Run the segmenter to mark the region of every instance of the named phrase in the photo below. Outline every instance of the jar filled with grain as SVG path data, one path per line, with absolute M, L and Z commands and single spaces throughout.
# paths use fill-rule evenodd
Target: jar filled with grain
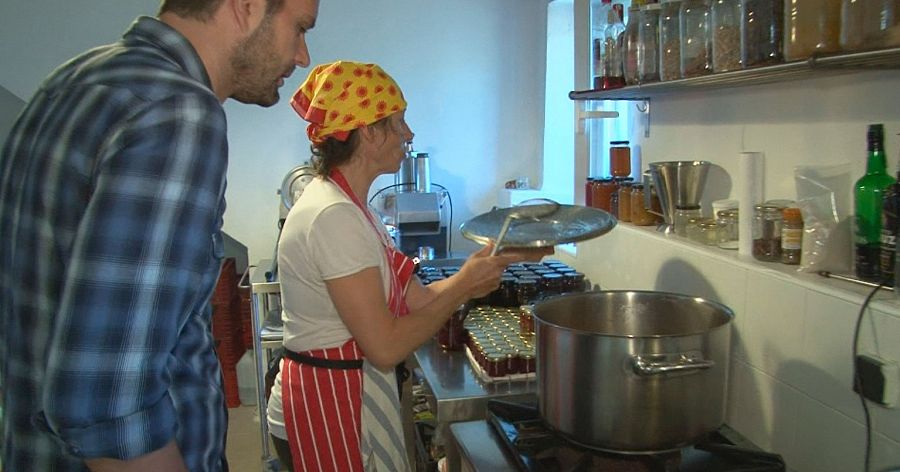
M 784 207 L 775 205 L 760 204 L 754 207 L 754 215 L 752 229 L 752 254 L 755 259 L 768 262 L 780 261 L 781 257 L 781 236 L 783 216 L 782 211 Z
M 712 21 L 711 19 L 712 30 L 713 72 L 723 72 L 741 69 L 740 42 L 741 14 L 741 0 L 713 0 L 711 7 Z
M 638 54 L 637 58 L 638 76 L 640 83 L 650 83 L 660 81 L 660 75 L 659 71 L 660 63 L 660 53 L 659 36 L 660 4 L 656 3 L 650 3 L 641 7 L 639 13 L 638 40 Z
M 742 22 L 741 33 L 741 60 L 744 68 L 770 65 L 783 62 L 783 20 L 784 4 L 783 0 L 741 0 L 741 18 Z
M 664 81 L 681 79 L 681 50 L 680 17 L 681 0 L 662 0 L 659 18 L 659 31 L 660 63 L 659 68 L 660 80 Z
M 815 54 L 825 54 L 838 52 L 840 48 L 839 44 L 841 15 L 841 0 L 792 0 L 785 5 L 784 14 L 784 55 L 786 60 L 791 61 L 807 59 Z
M 680 14 L 680 45 L 681 49 L 680 56 L 681 74 L 683 78 L 702 76 L 712 72 L 710 7 L 706 0 L 682 0 Z

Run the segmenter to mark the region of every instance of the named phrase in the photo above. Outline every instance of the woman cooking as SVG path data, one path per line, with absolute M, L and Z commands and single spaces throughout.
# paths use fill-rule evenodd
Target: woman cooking
M 273 396 L 270 405 L 283 406 L 284 425 L 292 456 L 293 470 L 409 471 L 403 437 L 395 366 L 436 333 L 457 307 L 471 298 L 482 297 L 498 287 L 503 269 L 511 263 L 538 259 L 552 252 L 552 248 L 501 253 L 490 257 L 491 245 L 472 255 L 456 275 L 425 287 L 413 276 L 414 263 L 395 248 L 378 217 L 365 204 L 373 180 L 381 174 L 397 172 L 405 155 L 405 144 L 414 138 L 404 118 L 406 103 L 397 83 L 377 65 L 341 61 L 315 67 L 291 100 L 292 106 L 309 123 L 307 133 L 311 141 L 317 178 L 307 186 L 286 219 L 278 251 L 283 310 L 285 358 Z

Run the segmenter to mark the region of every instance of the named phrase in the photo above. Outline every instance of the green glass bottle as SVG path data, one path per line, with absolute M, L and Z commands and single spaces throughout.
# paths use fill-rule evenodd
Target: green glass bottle
M 897 181 L 886 173 L 886 159 L 884 149 L 884 130 L 882 124 L 871 124 L 868 129 L 867 137 L 868 145 L 868 157 L 866 174 L 856 182 L 854 194 L 855 198 L 855 271 L 858 278 L 875 282 L 880 282 L 880 248 L 882 200 L 884 191 L 891 185 Z

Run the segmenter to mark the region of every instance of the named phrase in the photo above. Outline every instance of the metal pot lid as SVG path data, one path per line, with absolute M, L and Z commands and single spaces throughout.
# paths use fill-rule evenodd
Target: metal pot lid
M 615 227 L 617 220 L 610 214 L 603 210 L 581 206 L 560 204 L 556 210 L 546 215 L 534 218 L 513 219 L 502 241 L 502 247 L 513 247 L 528 248 L 547 247 L 592 239 L 607 233 Z M 460 229 L 463 236 L 481 244 L 487 244 L 495 241 L 507 217 L 512 213 L 517 211 L 516 207 L 493 210 L 477 216 L 463 223 Z
M 315 178 L 316 174 L 311 165 L 300 165 L 290 170 L 284 177 L 279 193 L 281 197 L 281 203 L 288 211 L 300 196 L 307 185 Z

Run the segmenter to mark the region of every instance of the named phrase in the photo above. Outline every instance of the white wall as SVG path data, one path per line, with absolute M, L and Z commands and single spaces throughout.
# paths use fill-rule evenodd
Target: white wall
M 561 257 L 606 289 L 641 289 L 671 291 L 710 298 L 728 305 L 736 314 L 728 404 L 727 423 L 760 446 L 783 455 L 792 471 L 805 472 L 862 472 L 865 433 L 862 407 L 852 389 L 852 337 L 854 322 L 867 290 L 808 274 L 797 274 L 785 265 L 740 259 L 732 252 L 698 245 L 624 223 L 604 237 L 577 245 L 577 257 L 562 252 Z M 651 99 L 650 138 L 643 138 L 643 129 L 636 129 L 631 141 L 641 148 L 645 169 L 648 162 L 677 159 L 705 159 L 716 165 L 709 175 L 704 198 L 707 208 L 710 200 L 735 196 L 738 153 L 745 150 L 765 152 L 766 198 L 794 198 L 793 168 L 798 165 L 851 164 L 854 179 L 865 173 L 867 124 L 885 123 L 889 172 L 895 172 L 900 154 L 900 74 L 893 72 L 856 72 L 843 76 L 714 91 L 677 94 Z M 862 327 L 861 350 L 900 362 L 900 303 L 891 296 L 880 295 Z M 874 429 L 873 472 L 900 465 L 900 410 L 871 405 Z
M 541 180 L 547 0 L 454 0 L 450 2 L 434 0 L 322 0 L 317 25 L 308 38 L 313 64 L 340 59 L 378 62 L 399 82 L 410 104 L 406 117 L 416 135 L 416 150 L 430 152 L 432 181 L 447 186 L 453 199 L 454 226 L 496 204 L 497 189 L 507 180 L 526 175 L 535 183 Z M 298 69 L 282 89 L 282 102 L 267 110 L 226 101 L 229 124 L 230 154 L 225 231 L 249 247 L 251 261 L 270 257 L 274 247 L 279 200 L 275 193 L 285 173 L 310 157 L 303 125 L 286 101 L 307 74 Z M 0 72 L 0 84 L 22 99 L 28 99 L 44 76 L 60 63 L 86 48 L 115 40 L 138 14 L 155 14 L 159 2 L 154 0 L 80 1 L 44 0 L 37 2 L 3 2 L 0 6 L 0 62 L 6 65 Z M 473 247 L 460 237 L 453 238 L 454 250 Z M 393 183 L 387 177 L 375 185 Z

